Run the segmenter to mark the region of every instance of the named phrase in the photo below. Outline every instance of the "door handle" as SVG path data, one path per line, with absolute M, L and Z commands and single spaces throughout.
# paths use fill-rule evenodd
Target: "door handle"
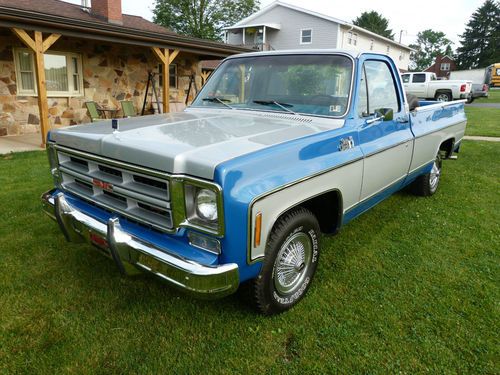
M 402 115 L 404 116 L 400 116 L 395 119 L 398 123 L 407 123 L 409 122 L 409 118 L 408 115 Z

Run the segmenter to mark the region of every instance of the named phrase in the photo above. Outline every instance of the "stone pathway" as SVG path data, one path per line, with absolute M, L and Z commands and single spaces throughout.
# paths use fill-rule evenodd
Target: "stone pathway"
M 494 137 L 476 136 L 465 136 L 462 138 L 466 140 L 485 141 L 496 142 L 500 142 L 500 137 Z
M 31 134 L 27 134 L 18 136 L 4 136 L 0 137 L 0 154 L 5 154 L 13 152 L 27 151 L 40 150 L 45 150 L 41 146 L 41 137 L 39 133 L 35 133 Z

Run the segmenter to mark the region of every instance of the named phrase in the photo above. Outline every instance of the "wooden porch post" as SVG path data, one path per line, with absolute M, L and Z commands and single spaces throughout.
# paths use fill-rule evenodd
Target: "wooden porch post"
M 41 147 L 45 146 L 48 131 L 50 127 L 48 109 L 47 95 L 44 62 L 44 53 L 60 38 L 60 34 L 52 34 L 43 40 L 42 32 L 35 31 L 33 40 L 24 29 L 13 28 L 12 30 L 23 43 L 34 52 L 35 59 L 35 63 L 37 87 L 37 92 L 42 141 Z
M 177 56 L 180 50 L 176 49 L 171 52 L 169 49 L 155 47 L 151 47 L 156 57 L 159 59 L 162 66 L 163 75 L 162 80 L 162 89 L 163 113 L 170 113 L 169 100 L 169 87 L 170 83 L 169 78 L 169 66 Z
M 203 81 L 202 84 L 204 85 L 206 82 L 211 73 L 212 72 L 207 71 L 209 72 L 203 72 L 202 70 L 201 75 Z

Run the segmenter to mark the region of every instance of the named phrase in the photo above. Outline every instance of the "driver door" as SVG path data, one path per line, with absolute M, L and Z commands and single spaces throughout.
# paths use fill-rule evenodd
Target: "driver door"
M 360 200 L 365 201 L 378 196 L 398 190 L 402 184 L 408 172 L 411 162 L 413 146 L 413 137 L 410 127 L 408 115 L 401 100 L 400 89 L 397 84 L 388 61 L 378 60 L 366 60 L 363 65 L 363 70 L 360 85 L 358 108 L 358 115 L 362 119 L 359 131 L 360 146 L 364 155 L 363 178 Z M 382 109 L 392 111 L 393 115 L 385 119 L 378 119 L 377 112 Z

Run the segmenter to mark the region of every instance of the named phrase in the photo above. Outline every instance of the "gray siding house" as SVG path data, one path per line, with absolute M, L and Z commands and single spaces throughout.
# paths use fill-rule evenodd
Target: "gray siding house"
M 225 29 L 225 43 L 244 46 L 260 50 L 311 49 L 321 49 L 338 48 L 362 51 L 372 51 L 390 55 L 401 70 L 406 71 L 408 67 L 411 48 L 349 23 L 335 18 L 279 1 L 275 2 L 235 24 Z

